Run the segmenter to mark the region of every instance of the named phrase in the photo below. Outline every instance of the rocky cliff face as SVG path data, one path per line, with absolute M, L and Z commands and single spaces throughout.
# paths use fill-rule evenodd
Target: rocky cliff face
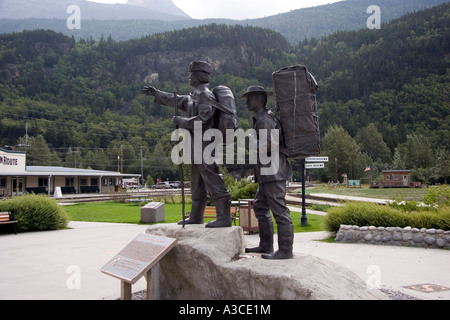
M 187 51 L 178 51 L 174 50 L 168 51 L 149 52 L 148 54 L 130 57 L 126 62 L 124 66 L 122 75 L 126 77 L 128 81 L 142 82 L 148 75 L 156 73 L 160 74 L 159 80 L 177 79 L 180 82 L 188 82 L 188 68 L 191 61 L 198 60 L 203 60 L 209 62 L 214 68 L 214 73 L 226 73 L 239 74 L 239 70 L 242 70 L 245 66 L 256 65 L 261 62 L 262 58 L 251 49 L 242 44 L 236 48 L 231 48 L 225 45 L 210 47 L 200 47 Z

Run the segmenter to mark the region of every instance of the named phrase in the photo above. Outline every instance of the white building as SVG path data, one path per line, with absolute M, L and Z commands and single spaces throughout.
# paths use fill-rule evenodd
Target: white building
M 113 193 L 117 191 L 117 187 L 122 185 L 122 179 L 127 178 L 140 177 L 140 174 L 123 174 L 116 172 L 94 170 L 60 167 L 36 166 L 26 166 L 26 152 L 11 151 L 0 149 L 0 196 L 7 196 L 20 195 L 26 192 L 53 194 L 56 187 L 60 187 L 63 194 L 66 193 Z

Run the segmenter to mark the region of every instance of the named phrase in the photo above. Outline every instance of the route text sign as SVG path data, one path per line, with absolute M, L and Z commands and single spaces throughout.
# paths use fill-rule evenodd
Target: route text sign
M 134 284 L 172 249 L 178 241 L 175 239 L 148 234 L 140 234 L 105 265 L 101 268 L 101 272 L 120 279 L 130 284 Z

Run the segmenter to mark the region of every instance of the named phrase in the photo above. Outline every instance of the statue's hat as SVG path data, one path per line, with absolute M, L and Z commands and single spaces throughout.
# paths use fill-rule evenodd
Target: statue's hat
M 213 67 L 208 63 L 204 61 L 194 61 L 190 63 L 190 72 L 194 72 L 199 71 L 204 72 L 208 74 L 211 74 L 213 70 Z
M 240 98 L 245 99 L 250 95 L 253 94 L 266 94 L 266 96 L 272 96 L 274 92 L 266 91 L 264 87 L 260 86 L 250 86 L 249 88 L 248 86 L 247 92 Z

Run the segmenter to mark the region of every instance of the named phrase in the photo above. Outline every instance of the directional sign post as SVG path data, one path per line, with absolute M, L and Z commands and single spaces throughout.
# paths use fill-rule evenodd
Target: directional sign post
M 308 162 L 327 162 L 329 161 L 329 157 L 310 157 L 305 159 L 307 163 Z
M 306 181 L 306 169 L 321 169 L 325 167 L 325 166 L 324 162 L 328 162 L 330 158 L 326 157 L 311 157 L 303 159 L 302 158 L 301 164 L 302 162 L 302 209 L 301 226 L 308 226 L 306 211 L 305 187 Z
M 324 163 L 309 163 L 305 165 L 306 169 L 321 169 L 325 167 Z

